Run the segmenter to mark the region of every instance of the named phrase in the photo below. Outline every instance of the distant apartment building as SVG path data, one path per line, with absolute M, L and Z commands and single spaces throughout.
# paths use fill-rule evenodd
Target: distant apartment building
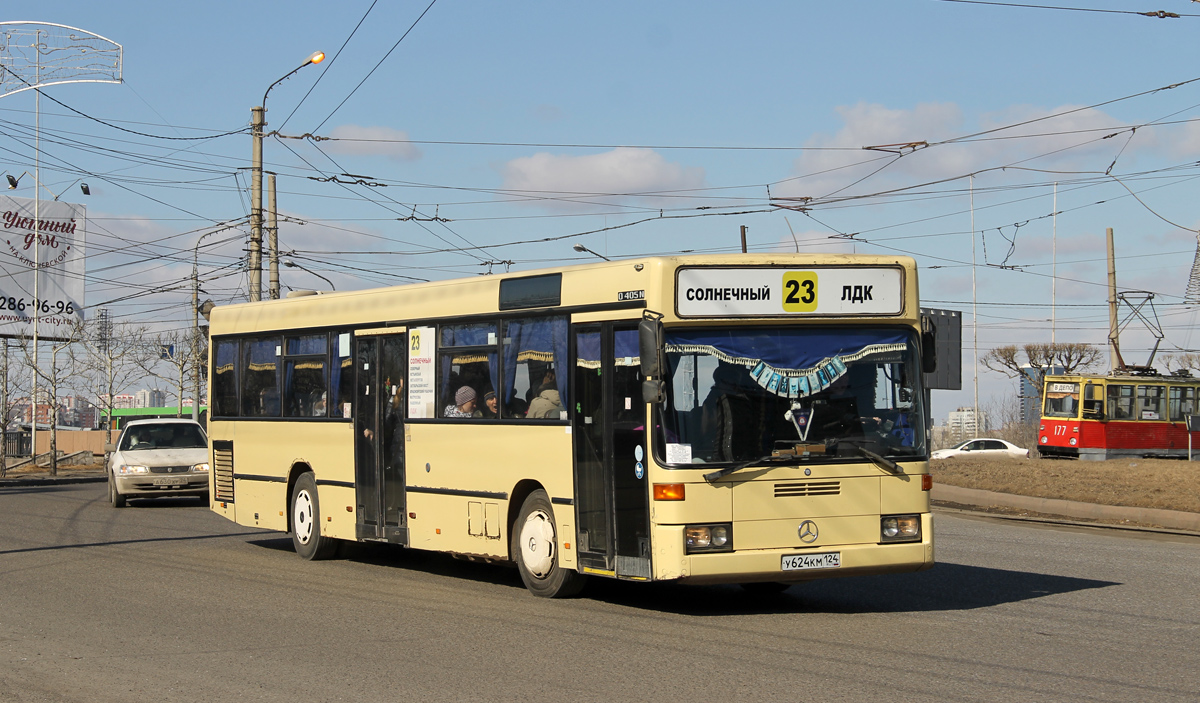
M 159 389 L 143 389 L 138 391 L 134 394 L 135 402 L 134 407 L 140 408 L 157 407 L 164 407 L 166 404 L 166 393 Z
M 1042 369 L 1035 368 L 1027 364 L 1020 367 L 1036 381 L 1036 385 L 1023 375 L 1020 379 L 1020 421 L 1024 424 L 1030 425 L 1035 424 L 1040 420 L 1041 412 L 1042 383 L 1046 375 L 1056 375 L 1065 373 L 1065 367 L 1055 365 Z
M 132 394 L 117 394 L 112 396 L 112 408 L 117 409 L 131 409 L 136 407 L 136 397 Z
M 955 411 L 949 412 L 947 420 L 946 431 L 949 436 L 958 440 L 969 439 L 986 433 L 989 428 L 987 414 L 981 411 L 976 415 L 975 409 L 971 407 L 960 407 Z

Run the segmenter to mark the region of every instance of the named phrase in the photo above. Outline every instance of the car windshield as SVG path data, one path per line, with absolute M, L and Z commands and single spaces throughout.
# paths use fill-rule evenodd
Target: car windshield
M 667 330 L 665 342 L 667 399 L 661 407 L 658 446 L 663 448 L 660 459 L 669 465 L 746 462 L 765 457 L 814 461 L 846 458 L 862 461 L 862 449 L 899 460 L 925 455 L 923 395 L 914 334 L 910 330 L 893 328 L 754 328 Z
M 122 437 L 119 450 L 124 451 L 132 450 L 205 448 L 207 445 L 205 436 L 199 425 L 188 423 L 146 423 L 128 427 Z

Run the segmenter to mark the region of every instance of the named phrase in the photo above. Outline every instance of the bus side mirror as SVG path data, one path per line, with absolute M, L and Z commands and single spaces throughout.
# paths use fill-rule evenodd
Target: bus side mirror
M 657 404 L 665 401 L 665 388 L 661 376 L 663 372 L 661 356 L 662 340 L 662 315 L 651 311 L 643 311 L 643 318 L 639 323 L 639 354 L 640 368 L 644 379 L 642 385 L 643 402 Z
M 660 380 L 654 379 L 648 379 L 643 381 L 642 386 L 643 403 L 659 404 L 665 401 L 664 383 Z
M 659 377 L 662 373 L 660 358 L 662 332 L 661 315 L 650 311 L 645 311 L 638 327 L 639 337 L 639 355 L 641 371 L 644 377 Z
M 112 443 L 106 443 L 104 446 L 104 451 L 109 454 L 113 453 L 117 451 L 117 445 Z
M 922 371 L 927 374 L 934 373 L 937 369 L 936 331 L 936 327 L 928 316 L 921 316 L 921 323 L 922 330 L 921 335 L 921 363 Z

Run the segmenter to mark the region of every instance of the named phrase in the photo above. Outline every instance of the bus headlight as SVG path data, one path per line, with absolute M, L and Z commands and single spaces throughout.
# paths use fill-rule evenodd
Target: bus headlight
M 207 473 L 209 470 L 209 464 L 206 462 L 195 464 L 192 468 L 192 472 L 202 472 Z
M 121 475 L 144 474 L 149 473 L 149 467 L 137 465 L 126 465 L 122 464 L 117 466 L 117 473 Z
M 904 515 L 902 516 L 886 516 L 881 519 L 881 542 L 894 542 L 917 541 L 921 540 L 920 515 Z
M 732 551 L 732 526 L 729 522 L 724 524 L 696 525 L 685 525 L 685 545 L 687 553 Z

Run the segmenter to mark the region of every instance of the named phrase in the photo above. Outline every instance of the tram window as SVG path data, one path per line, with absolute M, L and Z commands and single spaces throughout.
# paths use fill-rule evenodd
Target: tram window
M 1051 417 L 1073 418 L 1078 416 L 1079 400 L 1079 383 L 1049 383 L 1046 392 L 1044 415 Z
M 1187 416 L 1195 413 L 1195 401 L 1196 387 L 1172 386 L 1169 390 L 1169 420 L 1176 422 L 1185 422 Z
M 1108 404 L 1112 419 L 1134 419 L 1134 386 L 1112 384 L 1107 387 Z
M 1083 402 L 1083 418 L 1102 419 L 1104 410 L 1103 393 L 1102 386 L 1093 383 L 1089 383 L 1084 386 Z
M 1139 386 L 1137 388 L 1137 398 L 1138 418 L 1144 420 L 1163 420 L 1163 403 L 1165 396 L 1165 386 Z

